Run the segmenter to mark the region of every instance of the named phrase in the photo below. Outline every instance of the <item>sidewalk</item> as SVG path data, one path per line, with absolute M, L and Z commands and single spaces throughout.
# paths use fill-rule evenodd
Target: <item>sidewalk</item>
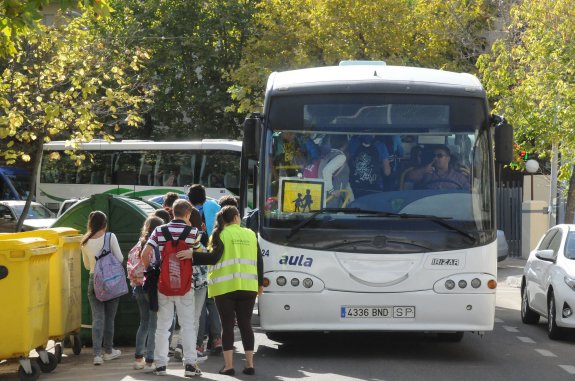
M 521 288 L 521 279 L 526 260 L 522 258 L 508 258 L 503 261 L 498 263 L 498 287 Z
M 70 348 L 65 348 L 62 361 L 52 373 L 41 374 L 38 381 L 57 381 L 93 381 L 124 380 L 143 381 L 152 380 L 161 381 L 180 380 L 184 378 L 184 368 L 182 363 L 171 358 L 168 367 L 166 376 L 159 377 L 152 373 L 146 373 L 141 370 L 134 370 L 133 367 L 135 347 L 119 347 L 123 354 L 117 359 L 105 362 L 100 366 L 93 366 L 93 357 L 91 348 L 82 348 L 80 355 L 75 356 Z M 211 356 L 204 362 L 199 365 L 203 373 L 201 379 L 220 380 L 233 379 L 227 376 L 223 376 L 218 373 L 223 364 L 223 355 Z M 0 365 L 0 381 L 19 381 L 17 373 L 18 362 L 11 362 L 5 365 Z M 235 371 L 241 370 L 245 358 L 243 354 L 235 352 L 234 357 Z M 258 378 L 251 376 L 250 380 L 254 381 Z M 249 378 L 241 375 L 235 378 Z M 194 377 L 196 379 L 201 377 Z

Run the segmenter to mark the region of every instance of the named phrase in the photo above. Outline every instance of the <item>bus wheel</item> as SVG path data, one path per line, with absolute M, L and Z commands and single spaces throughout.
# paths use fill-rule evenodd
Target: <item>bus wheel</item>
M 445 333 L 446 332 L 438 333 L 438 337 L 440 341 L 447 342 L 459 342 L 463 339 L 464 333 L 463 331 L 459 331 L 455 332 L 451 332 Z

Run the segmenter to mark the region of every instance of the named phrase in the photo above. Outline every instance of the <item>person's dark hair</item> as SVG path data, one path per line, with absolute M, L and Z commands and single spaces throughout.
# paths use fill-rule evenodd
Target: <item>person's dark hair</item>
M 223 246 L 223 242 L 221 240 L 220 235 L 226 225 L 234 221 L 235 216 L 239 216 L 239 210 L 234 206 L 229 205 L 223 207 L 216 215 L 216 220 L 215 225 L 212 232 L 211 243 L 213 251 L 221 250 Z
M 231 195 L 225 195 L 221 197 L 220 197 L 218 201 L 218 203 L 222 208 L 225 206 L 231 205 L 232 206 L 239 207 L 238 197 Z
M 179 199 L 174 202 L 173 207 L 174 218 L 184 218 L 187 213 L 191 211 L 192 207 L 192 205 L 187 200 L 183 199 Z
M 191 210 L 190 221 L 191 225 L 199 230 L 201 230 L 202 220 L 202 216 L 198 209 L 194 208 L 193 206 Z
M 451 152 L 449 148 L 445 145 L 441 145 L 433 148 L 434 152 L 437 150 L 440 150 L 444 152 L 447 156 L 451 157 Z
M 85 235 L 81 242 L 82 246 L 86 244 L 96 233 L 107 226 L 107 218 L 106 214 L 98 210 L 91 212 L 88 217 L 87 230 Z
M 171 222 L 171 217 L 170 213 L 166 210 L 162 208 L 163 209 L 158 209 L 152 214 L 155 216 L 161 218 L 164 222 L 166 225 L 170 220 Z
M 149 237 L 155 229 L 155 228 L 164 224 L 164 222 L 162 218 L 155 216 L 149 216 L 145 221 L 142 227 L 139 240 L 140 245 L 140 249 L 138 255 L 141 256 L 141 254 Z
M 175 201 L 179 199 L 179 195 L 177 193 L 173 192 L 169 192 L 165 194 L 163 204 L 164 207 L 172 207 Z
M 194 205 L 203 204 L 206 200 L 206 192 L 204 186 L 200 184 L 192 184 L 188 191 L 188 198 L 190 202 Z

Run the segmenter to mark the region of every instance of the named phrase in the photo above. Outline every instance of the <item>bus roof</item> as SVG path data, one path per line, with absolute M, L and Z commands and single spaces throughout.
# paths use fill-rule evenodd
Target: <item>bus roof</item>
M 207 139 L 192 141 L 161 141 L 139 140 L 126 140 L 109 142 L 102 139 L 97 139 L 89 142 L 81 143 L 79 149 L 84 150 L 185 150 L 189 149 L 202 150 L 228 150 L 241 152 L 242 141 L 226 139 Z M 64 150 L 73 149 L 70 145 L 70 141 L 54 141 L 44 144 L 44 150 Z
M 272 73 L 269 79 L 267 88 L 268 92 L 288 92 L 292 89 L 312 88 L 319 92 L 323 88 L 331 88 L 338 87 L 342 89 L 351 84 L 358 85 L 377 86 L 381 92 L 381 85 L 407 86 L 418 87 L 441 92 L 441 89 L 457 89 L 472 93 L 484 93 L 483 87 L 477 77 L 467 73 L 458 73 L 440 70 L 413 67 L 395 66 L 390 66 L 379 64 L 369 65 L 364 63 L 360 65 L 331 66 Z

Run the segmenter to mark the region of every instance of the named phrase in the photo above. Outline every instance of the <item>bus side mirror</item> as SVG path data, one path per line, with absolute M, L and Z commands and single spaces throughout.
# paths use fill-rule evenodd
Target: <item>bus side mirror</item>
M 249 117 L 246 118 L 243 125 L 244 129 L 243 146 L 243 152 L 248 159 L 258 159 L 258 149 L 260 145 L 260 132 L 261 122 L 260 115 L 256 113 L 252 113 Z
M 501 163 L 510 164 L 513 160 L 513 128 L 504 118 L 494 114 L 491 119 L 492 124 L 495 128 L 494 134 L 495 146 L 495 161 Z

